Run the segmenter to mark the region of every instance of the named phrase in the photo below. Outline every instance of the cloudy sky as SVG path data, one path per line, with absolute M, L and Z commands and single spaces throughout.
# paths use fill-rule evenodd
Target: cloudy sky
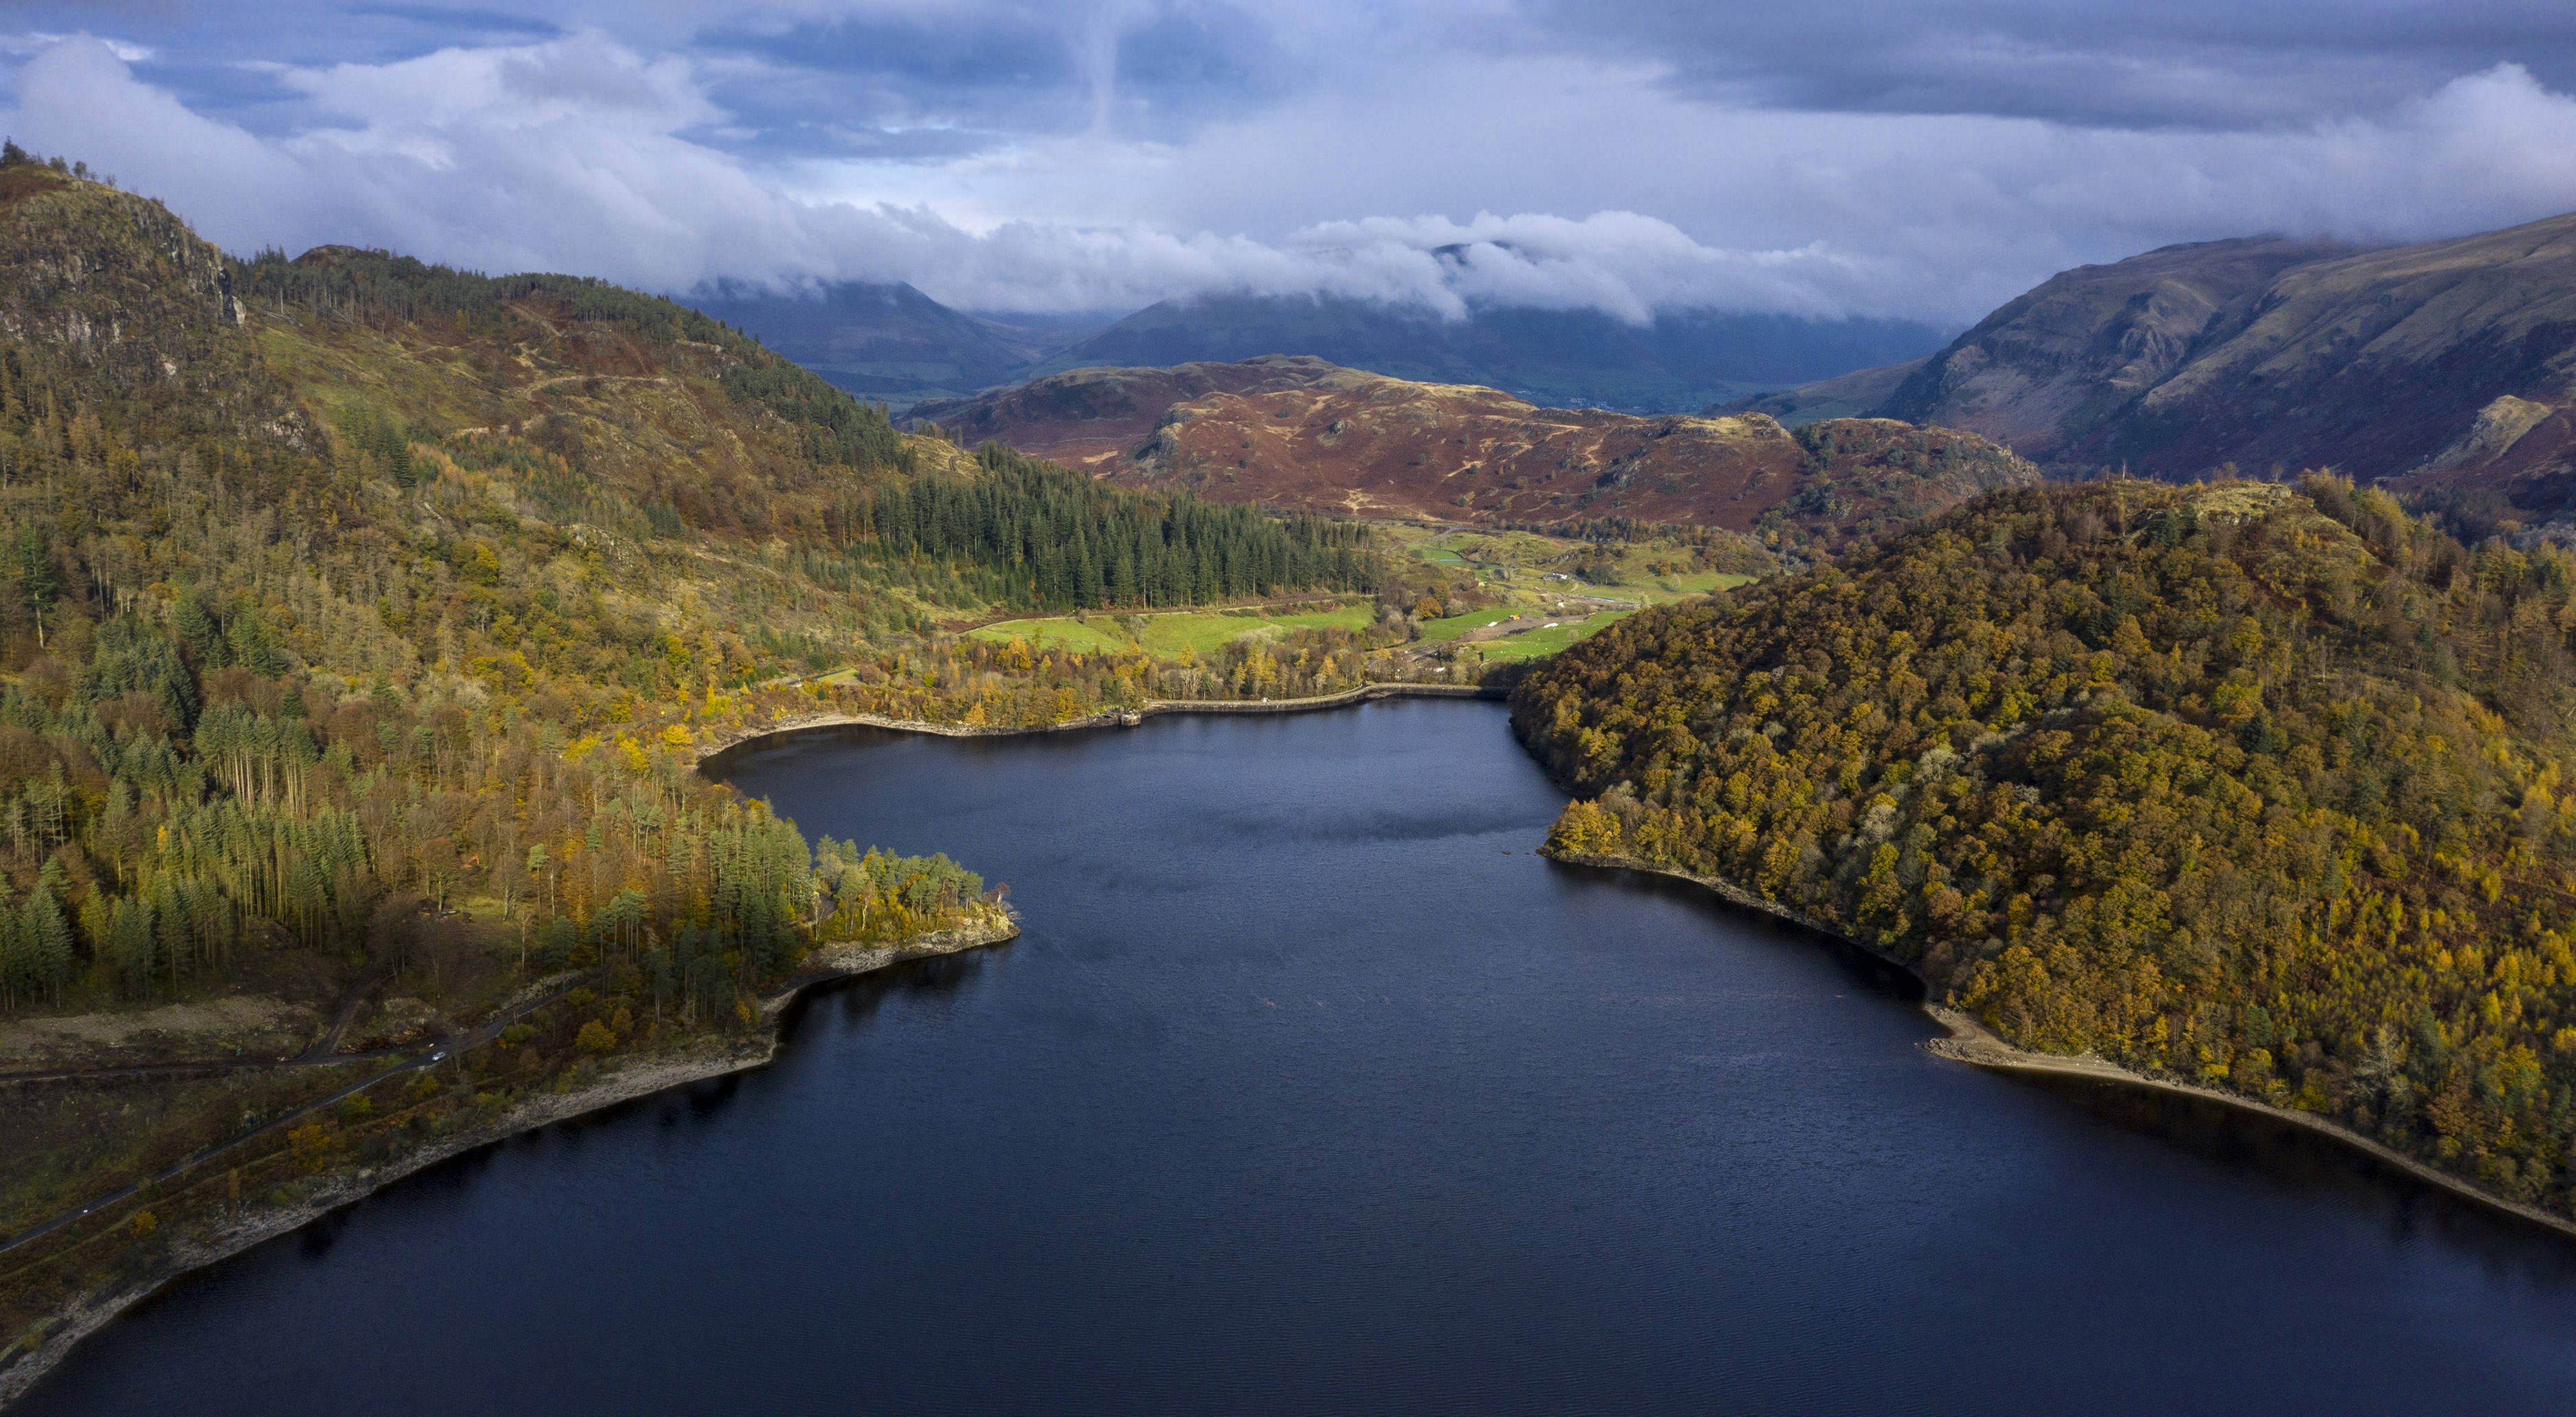
M 2162 0 L 2154 5 L 2035 0 L 1641 0 L 1310 0 L 1266 5 L 1216 0 L 763 0 L 728 7 L 642 0 L 329 3 L 324 0 L 0 0 L 0 126 L 34 149 L 77 157 L 172 206 L 229 249 L 374 244 L 486 270 L 557 268 L 673 291 L 707 280 L 903 279 L 969 309 L 1115 311 L 1199 291 L 1330 292 L 1459 309 L 1464 301 L 1601 309 L 1635 321 L 1682 308 L 1905 316 L 1961 325 L 2054 270 L 2178 241 L 2269 231 L 2391 241 L 2453 234 L 2576 210 L 2576 7 L 2563 0 Z

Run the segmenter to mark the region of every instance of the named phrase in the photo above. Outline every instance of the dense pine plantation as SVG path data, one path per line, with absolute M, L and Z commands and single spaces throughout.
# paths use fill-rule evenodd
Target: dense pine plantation
M 1838 565 L 1706 603 L 1643 612 L 1535 670 L 1515 695 L 1515 727 L 1583 795 L 1556 824 L 1551 848 L 1574 858 L 1628 858 L 1716 876 L 1899 955 L 2012 1042 L 2050 1052 L 2080 1051 L 2328 1115 L 2522 1199 L 2570 1210 L 2569 1147 L 2576 1130 L 2576 815 L 2561 810 L 2576 742 L 2569 634 L 2576 629 L 2576 560 L 2559 548 L 2464 547 L 2377 493 L 2314 475 L 2298 486 L 2120 482 L 1997 493 Z
M 1279 586 L 1308 586 L 1371 593 L 1380 589 L 1382 568 L 1363 525 L 1304 516 L 1278 520 L 1247 507 L 1209 505 L 1184 494 L 1165 496 L 1113 490 L 1087 477 L 988 443 L 978 455 L 982 476 L 930 477 L 881 487 L 865 532 L 884 555 L 959 558 L 994 572 L 994 599 L 1028 610 L 1110 606 L 1176 607 L 1255 597 Z

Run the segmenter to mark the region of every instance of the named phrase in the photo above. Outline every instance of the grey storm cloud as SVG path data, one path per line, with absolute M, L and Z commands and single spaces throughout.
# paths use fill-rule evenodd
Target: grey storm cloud
M 1795 7 L 1455 0 L 1255 6 L 1206 0 L 761 0 L 722 11 L 654 0 L 350 6 L 283 0 L 251 17 L 183 2 L 118 8 L 25 6 L 0 42 L 0 124 L 42 150 L 72 153 L 161 198 L 234 249 L 357 241 L 484 269 L 563 268 L 667 290 L 722 276 L 774 284 L 899 278 L 970 309 L 1096 311 L 1217 290 L 1352 295 L 1458 313 L 1474 303 L 1602 310 L 1629 321 L 1687 308 L 1968 320 L 2057 268 L 2175 241 L 2268 231 L 2399 241 L 2481 229 L 2576 207 L 2576 11 L 2528 3 L 2083 6 L 2007 0 L 1900 6 L 1821 0 Z

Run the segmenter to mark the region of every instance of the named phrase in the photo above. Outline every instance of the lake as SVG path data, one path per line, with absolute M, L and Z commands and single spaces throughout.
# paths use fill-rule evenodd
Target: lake
M 778 1064 L 538 1132 L 412 1178 L 320 1225 L 182 1281 L 87 1344 L 25 1400 L 31 1414 L 1117 1412 L 1141 1411 L 1930 1413 L 2567 1412 L 2576 1392 L 2576 1245 L 2408 1182 L 2304 1133 L 2186 1100 L 1995 1077 L 1932 1057 L 1906 980 L 1863 956 L 1649 878 L 1558 866 L 1532 854 L 1562 800 L 1512 740 L 1496 704 L 1405 700 L 1293 717 L 1161 718 L 1136 729 L 977 741 L 846 731 L 785 739 L 732 758 L 721 773 L 817 833 L 956 858 L 1009 886 L 1028 929 L 1016 943 L 833 986 L 794 1009 Z

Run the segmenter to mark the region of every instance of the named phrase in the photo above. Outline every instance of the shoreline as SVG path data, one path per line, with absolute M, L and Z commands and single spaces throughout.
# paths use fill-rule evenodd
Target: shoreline
M 1542 853 L 1559 862 L 1677 879 L 1707 889 L 1727 903 L 1794 924 L 1902 969 L 1924 989 L 1920 1009 L 1944 1029 L 1946 1036 L 1924 1040 L 1919 1046 L 1932 1055 L 1992 1072 L 2077 1078 L 2188 1097 L 2280 1121 L 2342 1144 L 2417 1181 L 2493 1211 L 2576 1238 L 2576 1220 L 2489 1191 L 2472 1180 L 2439 1169 L 2331 1119 L 2193 1083 L 2143 1073 L 2090 1054 L 2063 1056 L 2032 1052 L 2007 1043 L 1970 1016 L 1935 1000 L 1927 980 L 1913 967 L 1830 926 L 1722 880 L 1619 855 Z
M 522 1134 L 689 1084 L 765 1067 L 776 1058 L 782 1042 L 781 1017 L 789 1005 L 816 986 L 869 973 L 912 960 L 947 955 L 1014 940 L 1021 933 L 1015 916 L 997 922 L 932 933 L 897 944 L 846 947 L 823 953 L 760 1004 L 759 1016 L 769 1027 L 758 1042 L 705 1040 L 665 1052 L 618 1060 L 615 1067 L 572 1091 L 524 1098 L 500 1116 L 435 1141 L 386 1164 L 328 1178 L 310 1195 L 219 1228 L 203 1241 L 173 1246 L 166 1265 L 133 1286 L 78 1302 L 63 1311 L 43 1341 L 0 1369 L 0 1410 L 25 1394 L 88 1337 L 174 1281 L 301 1228 L 424 1170 Z
M 1333 709 L 1386 698 L 1416 697 L 1503 701 L 1509 691 L 1498 686 L 1397 683 L 1374 683 L 1328 695 L 1272 700 L 1149 700 L 1130 707 L 1108 709 L 1057 723 L 1022 726 L 969 725 L 868 714 L 826 713 L 781 721 L 731 736 L 697 754 L 694 766 L 703 774 L 728 756 L 774 738 L 841 727 L 861 727 L 959 738 L 1014 737 L 1112 727 L 1135 727 L 1155 716 L 1199 714 L 1288 714 Z

